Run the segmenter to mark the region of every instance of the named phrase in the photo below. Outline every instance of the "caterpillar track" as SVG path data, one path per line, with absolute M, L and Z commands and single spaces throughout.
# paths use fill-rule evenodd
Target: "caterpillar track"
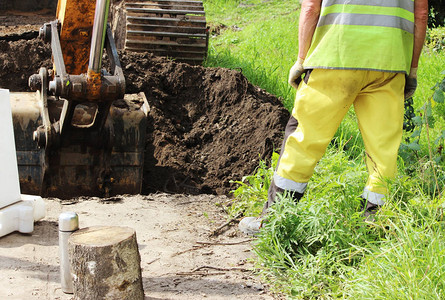
M 173 0 L 131 1 L 127 0 L 112 5 L 112 26 L 118 49 L 123 49 L 136 52 L 151 52 L 159 56 L 163 56 L 191 64 L 201 64 L 206 59 L 208 47 L 208 31 L 206 23 L 205 13 L 202 1 Z

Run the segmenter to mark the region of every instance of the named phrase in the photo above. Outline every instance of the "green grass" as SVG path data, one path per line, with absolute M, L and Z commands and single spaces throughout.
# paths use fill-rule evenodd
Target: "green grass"
M 352 160 L 343 149 L 344 145 L 340 143 L 339 147 L 330 147 L 318 165 L 305 195 L 298 205 L 285 197 L 271 207 L 264 230 L 254 243 L 258 273 L 262 275 L 264 280 L 272 284 L 273 291 L 286 294 L 289 298 L 304 299 L 442 299 L 444 295 L 445 257 L 445 225 L 443 212 L 445 198 L 434 198 L 424 192 L 422 181 L 402 174 L 391 184 L 390 199 L 377 216 L 375 223 L 365 222 L 360 213 L 360 195 L 367 173 L 361 155 Z M 266 190 L 274 169 L 263 162 L 255 175 L 247 176 L 245 181 L 235 193 L 234 214 L 242 209 L 249 215 L 257 215 L 266 197 Z M 275 154 L 272 165 L 276 164 L 277 155 Z
M 397 211 L 397 214 L 383 219 L 381 224 L 391 228 L 385 230 L 385 238 L 378 247 L 369 247 L 372 252 L 362 260 L 350 282 L 346 294 L 355 299 L 365 299 L 371 297 L 375 299 L 445 299 L 445 252 L 444 233 L 441 209 L 438 210 L 439 203 L 427 204 L 419 199 L 400 205 L 395 205 L 388 211 L 392 214 Z
M 360 214 L 360 195 L 367 176 L 364 160 L 363 142 L 358 131 L 353 109 L 347 114 L 326 153 L 316 168 L 305 195 L 298 205 L 285 198 L 272 207 L 267 219 L 266 227 L 254 243 L 258 272 L 276 293 L 281 293 L 292 299 L 445 299 L 445 225 L 443 211 L 445 204 L 445 158 L 442 150 L 445 134 L 445 104 L 430 100 L 434 92 L 431 88 L 445 77 L 445 51 L 441 48 L 444 29 L 439 28 L 428 32 L 428 44 L 421 58 L 418 73 L 419 85 L 413 100 L 418 122 L 415 133 L 405 133 L 398 163 L 399 175 L 390 185 L 390 197 L 374 223 L 365 222 Z M 291 109 L 295 93 L 287 84 L 287 72 L 296 59 L 298 50 L 297 31 L 299 8 L 299 1 L 236 1 L 204 0 L 208 22 L 215 31 L 211 38 L 209 56 L 206 65 L 210 67 L 224 67 L 240 69 L 250 82 L 281 98 L 286 108 Z M 267 196 L 267 190 L 278 157 L 275 153 L 271 159 L 261 162 L 255 174 L 247 174 L 233 194 L 234 198 L 231 214 L 258 215 Z M 428 102 L 432 104 L 428 110 L 423 109 Z M 428 117 L 428 127 L 425 122 L 425 112 Z

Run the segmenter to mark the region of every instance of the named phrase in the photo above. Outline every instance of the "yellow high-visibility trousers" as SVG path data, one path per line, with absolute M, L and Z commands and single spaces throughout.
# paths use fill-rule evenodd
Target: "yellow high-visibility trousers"
M 313 69 L 306 84 L 302 82 L 299 86 L 292 114 L 299 122 L 297 129 L 287 138 L 278 167 L 274 176 L 275 183 L 282 189 L 295 190 L 304 191 L 317 163 L 325 152 L 336 131 L 351 105 L 354 105 L 359 127 L 364 141 L 366 156 L 366 162 L 369 174 L 365 189 L 369 193 L 378 195 L 376 204 L 380 204 L 382 196 L 387 194 L 386 179 L 395 177 L 398 152 L 402 136 L 404 112 L 404 93 L 405 77 L 403 73 L 395 73 L 360 70 L 349 70 Z

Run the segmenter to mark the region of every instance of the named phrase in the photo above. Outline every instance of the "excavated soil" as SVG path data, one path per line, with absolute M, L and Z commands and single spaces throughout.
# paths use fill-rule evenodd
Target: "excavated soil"
M 222 68 L 205 68 L 176 62 L 147 53 L 143 54 L 125 52 L 121 52 L 120 57 L 127 85 L 127 93 L 145 92 L 150 107 L 145 156 L 143 194 L 158 191 L 178 193 L 198 194 L 202 193 L 219 194 L 226 194 L 236 186 L 230 181 L 239 180 L 244 176 L 252 173 L 258 165 L 259 159 L 269 158 L 273 149 L 279 147 L 283 129 L 289 116 L 287 111 L 276 97 L 249 83 L 241 72 Z M 16 91 L 29 91 L 27 84 L 29 76 L 37 72 L 41 66 L 52 68 L 50 46 L 44 44 L 38 38 L 11 40 L 7 36 L 0 38 L 0 87 Z M 23 36 L 28 37 L 30 32 Z

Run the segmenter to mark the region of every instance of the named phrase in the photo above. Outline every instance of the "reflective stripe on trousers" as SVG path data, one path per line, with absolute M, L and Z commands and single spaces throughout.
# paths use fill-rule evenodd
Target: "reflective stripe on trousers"
M 342 120 L 352 104 L 354 105 L 359 127 L 364 141 L 366 153 L 366 159 L 369 175 L 364 194 L 366 198 L 380 202 L 387 192 L 386 178 L 394 178 L 396 171 L 396 162 L 402 135 L 404 107 L 403 102 L 404 74 L 361 70 L 327 70 L 315 69 L 311 73 L 307 84 L 301 83 L 298 89 L 294 107 L 292 114 L 299 122 L 297 129 L 287 138 L 274 179 L 275 183 L 279 188 L 294 190 L 292 186 L 307 183 L 312 175 L 316 164 L 321 158 Z

